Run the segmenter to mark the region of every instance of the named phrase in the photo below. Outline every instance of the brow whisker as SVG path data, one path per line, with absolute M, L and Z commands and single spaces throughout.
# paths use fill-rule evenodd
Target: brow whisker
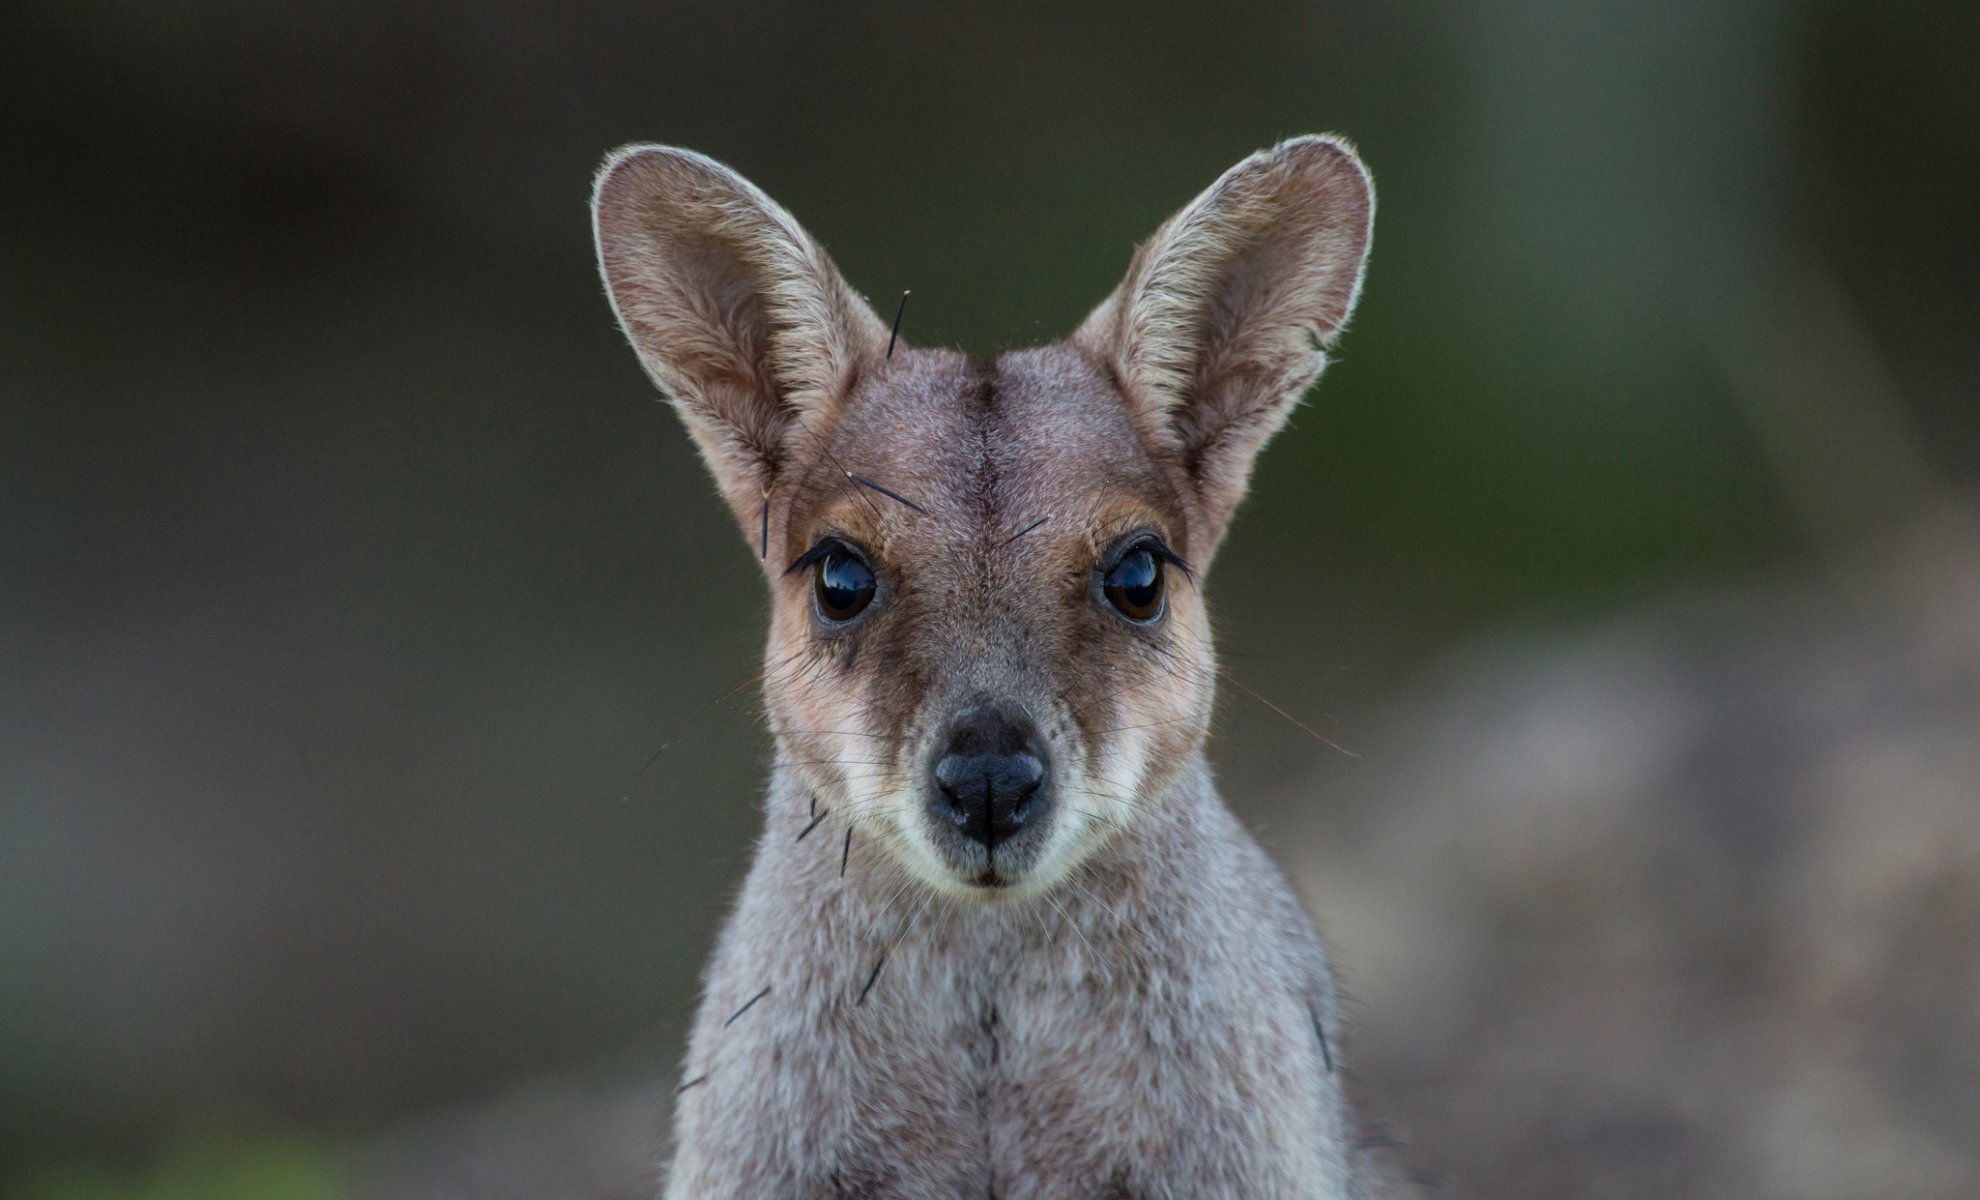
M 874 491 L 896 501 L 921 514 L 927 515 L 927 510 L 896 492 L 872 480 L 857 474 L 845 472 L 846 476 L 851 482 Z
M 839 461 L 825 438 L 814 431 L 799 417 L 798 424 L 813 439 L 822 455 L 842 475 L 849 479 L 855 478 Z M 865 501 L 876 522 L 881 520 L 879 509 L 863 492 L 854 492 Z
M 1046 524 L 1052 519 L 1047 515 L 1037 518 L 1006 539 L 1002 546 L 1007 547 L 1016 541 Z

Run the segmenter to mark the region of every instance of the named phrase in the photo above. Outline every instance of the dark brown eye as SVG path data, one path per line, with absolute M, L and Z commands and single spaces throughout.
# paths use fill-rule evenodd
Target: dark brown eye
M 814 592 L 819 613 L 826 620 L 835 623 L 848 622 L 858 616 L 872 601 L 876 588 L 874 576 L 864 562 L 842 547 L 836 547 L 826 551 L 816 562 Z
M 1131 620 L 1144 623 L 1152 621 L 1162 613 L 1164 575 L 1163 564 L 1151 550 L 1145 547 L 1137 547 L 1125 554 L 1107 573 L 1103 582 L 1103 593 L 1119 612 Z

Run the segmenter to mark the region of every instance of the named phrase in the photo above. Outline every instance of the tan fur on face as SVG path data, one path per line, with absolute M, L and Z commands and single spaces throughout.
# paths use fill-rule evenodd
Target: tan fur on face
M 1202 605 L 1187 577 L 1172 571 L 1168 620 L 1160 631 L 1131 630 L 1093 594 L 1103 555 L 1125 534 L 1151 530 L 1187 556 L 1193 528 L 1185 478 L 1144 450 L 1130 409 L 1103 373 L 1082 355 L 1064 348 L 1013 355 L 981 369 L 952 356 L 906 352 L 865 376 L 811 470 L 790 492 L 782 554 L 788 563 L 826 534 L 860 545 L 880 574 L 881 594 L 857 633 L 824 640 L 813 626 L 808 574 L 777 580 L 766 700 L 773 728 L 822 800 L 892 847 L 930 886 L 972 894 L 932 850 L 919 802 L 929 761 L 950 717 L 974 694 L 1022 704 L 1043 729 L 1068 796 L 1052 843 L 1003 899 L 1046 888 L 1155 799 L 1200 739 L 1210 704 L 1211 664 Z M 922 512 L 849 481 L 848 475 L 883 480 Z
M 622 327 L 693 435 L 724 496 L 761 551 L 773 595 L 763 697 L 776 748 L 765 837 L 715 957 L 688 1057 L 669 1196 L 688 1197 L 1302 1198 L 1376 1196 L 1352 1136 L 1337 1073 L 1337 1010 L 1324 951 L 1284 882 L 1220 803 L 1203 756 L 1216 670 L 1200 583 L 1261 448 L 1317 374 L 1357 295 L 1374 201 L 1366 173 L 1344 142 L 1304 137 L 1241 162 L 1141 247 L 1120 287 L 1066 342 L 978 363 L 951 352 L 885 348 L 885 330 L 791 217 L 722 165 L 685 151 L 640 146 L 612 156 L 597 180 L 594 213 L 601 267 Z M 960 715 L 985 704 L 1024 714 L 1039 732 L 1051 803 L 1001 850 L 965 845 L 934 816 L 932 769 Z M 1149 535 L 1195 569 L 1166 568 L 1166 612 L 1158 621 L 1130 622 L 1101 593 L 1111 554 Z M 855 547 L 877 578 L 875 598 L 855 622 L 833 627 L 815 611 L 811 570 L 786 570 L 827 538 Z

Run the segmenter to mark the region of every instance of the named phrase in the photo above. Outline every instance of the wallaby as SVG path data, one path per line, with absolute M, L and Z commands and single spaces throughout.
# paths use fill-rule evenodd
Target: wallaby
M 1133 256 L 1124 281 L 1064 342 L 977 362 L 955 351 L 910 348 L 842 279 L 818 243 L 752 184 L 706 156 L 662 146 L 629 146 L 606 159 L 593 194 L 597 255 L 617 318 L 649 375 L 676 407 L 763 565 L 772 598 L 762 697 L 775 747 L 763 837 L 710 964 L 677 1095 L 669 1198 L 881 1197 L 939 1200 L 1276 1200 L 1391 1195 L 1343 1099 L 1340 1015 L 1325 951 L 1288 883 L 1221 802 L 1203 751 L 1217 677 L 1201 582 L 1263 446 L 1318 374 L 1358 295 L 1374 208 L 1371 178 L 1347 142 L 1310 135 L 1247 158 L 1161 227 Z

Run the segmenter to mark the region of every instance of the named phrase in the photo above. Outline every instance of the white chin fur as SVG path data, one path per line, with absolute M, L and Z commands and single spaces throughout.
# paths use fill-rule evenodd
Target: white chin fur
M 971 877 L 959 874 L 937 851 L 921 822 L 919 808 L 903 788 L 855 799 L 858 810 L 880 813 L 889 827 L 886 844 L 911 874 L 939 892 L 963 899 L 992 903 L 1024 899 L 1049 891 L 1137 816 L 1135 800 L 1143 785 L 1151 746 L 1145 738 L 1137 737 L 1111 750 L 1109 757 L 1114 769 L 1094 774 L 1081 767 L 1064 781 L 1058 803 L 1063 807 L 1049 837 L 1031 868 L 998 887 L 985 887 Z

